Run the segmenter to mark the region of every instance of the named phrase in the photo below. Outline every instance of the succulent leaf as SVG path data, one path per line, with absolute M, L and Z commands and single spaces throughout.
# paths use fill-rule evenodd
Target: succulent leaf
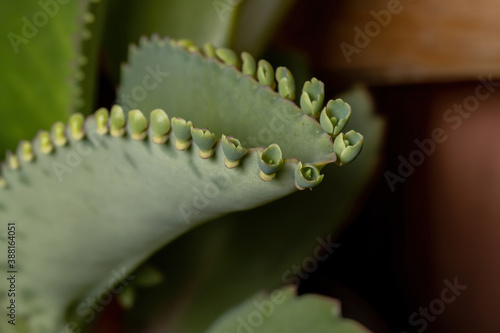
M 339 96 L 351 105 L 353 110 L 349 124 L 371 139 L 364 143 L 363 153 L 357 158 L 357 162 L 341 168 L 326 167 L 321 170 L 325 175 L 322 184 L 312 192 L 306 191 L 295 194 L 261 207 L 221 217 L 212 223 L 206 223 L 185 234 L 162 250 L 148 261 L 159 268 L 164 276 L 169 277 L 169 281 L 154 287 L 151 293 L 163 296 L 138 299 L 134 309 L 128 315 L 127 325 L 132 325 L 137 322 L 149 322 L 148 329 L 152 331 L 156 328 L 166 324 L 166 329 L 181 333 L 203 332 L 223 313 L 262 290 L 273 290 L 278 284 L 305 281 L 298 276 L 287 275 L 293 266 L 302 263 L 305 258 L 311 255 L 318 245 L 318 237 L 327 242 L 336 240 L 328 236 L 344 226 L 346 219 L 355 214 L 380 164 L 384 129 L 383 119 L 374 112 L 373 103 L 367 89 L 359 86 Z M 179 309 L 179 298 L 191 305 Z M 160 315 L 153 315 L 159 308 L 164 309 Z M 335 214 L 332 214 L 332 202 L 335 203 Z M 167 321 L 163 318 L 175 312 Z M 177 253 L 184 253 L 181 258 Z M 246 157 L 241 163 L 246 163 Z
M 312 163 L 318 165 L 324 165 L 335 161 L 336 157 L 333 151 L 331 136 L 324 132 L 318 122 L 309 116 L 294 103 L 282 97 L 275 91 L 265 87 L 270 81 L 258 81 L 238 69 L 198 53 L 190 53 L 167 40 L 154 39 L 142 39 L 140 49 L 131 53 L 129 64 L 123 67 L 122 82 L 118 98 L 125 111 L 138 108 L 148 116 L 148 110 L 160 109 L 169 110 L 169 116 L 190 120 L 198 126 L 208 129 L 218 137 L 224 134 L 238 138 L 244 147 L 251 148 L 266 147 L 274 143 L 278 144 L 282 151 L 284 159 L 296 158 L 304 163 Z M 147 99 L 133 99 L 133 91 L 142 85 L 146 74 L 157 79 L 155 88 L 147 91 Z M 261 72 L 274 81 L 274 69 L 270 68 L 263 72 L 263 68 L 271 65 L 266 61 L 260 61 Z M 190 128 L 186 128 L 184 143 L 191 138 Z M 175 122 L 172 118 L 172 127 L 177 138 Z
M 19 219 L 28 225 L 18 237 L 24 245 L 18 252 L 23 259 L 23 281 L 29 287 L 20 293 L 19 298 L 24 305 L 19 311 L 19 318 L 27 321 L 33 331 L 44 333 L 60 328 L 66 306 L 82 297 L 95 295 L 104 287 L 106 275 L 113 266 L 130 272 L 155 251 L 196 225 L 224 214 L 255 207 L 283 197 L 320 178 L 315 172 L 321 167 L 336 160 L 332 139 L 314 118 L 308 116 L 292 102 L 270 89 L 265 80 L 260 82 L 231 66 L 197 52 L 191 52 L 176 42 L 142 39 L 140 49 L 131 53 L 131 65 L 124 70 L 123 92 L 132 92 L 144 82 L 144 69 L 151 64 L 159 64 L 148 69 L 148 75 L 157 82 L 157 87 L 148 91 L 145 100 L 135 99 L 136 107 L 113 105 L 109 119 L 107 110 L 102 109 L 86 119 L 80 114 L 72 115 L 64 132 L 69 134 L 65 145 L 54 144 L 58 137 L 42 130 L 32 143 L 34 159 L 31 163 L 22 158 L 22 149 L 7 159 L 10 165 L 2 165 L 0 220 Z M 244 162 L 227 169 L 227 157 L 240 161 L 244 155 Z M 158 109 L 172 110 L 171 131 L 168 125 L 168 116 Z M 4 301 L 6 285 L 5 280 L 0 286 L 0 301 Z M 197 153 L 209 151 L 211 159 L 197 158 Z M 241 139 L 221 140 L 223 132 Z M 253 142 L 243 151 L 241 137 Z M 58 229 L 58 234 L 44 232 L 49 226 Z M 53 277 L 63 272 L 66 278 L 61 282 Z M 193 129 L 193 122 L 211 130 Z M 355 141 L 356 137 L 348 132 L 345 140 Z M 54 195 L 41 197 L 40 192 L 48 190 Z M 53 263 L 50 271 L 42 268 L 47 262 Z M 198 149 L 190 149 L 191 137 Z M 6 268 L 5 258 L 0 260 L 0 267 Z M 88 247 L 88 236 L 92 241 L 92 248 Z M 174 140 L 165 139 L 171 133 Z M 267 66 L 261 61 L 259 69 Z M 271 72 L 267 68 L 264 77 Z
M 42 333 L 55 331 L 54 325 L 62 323 L 63 309 L 83 294 L 91 296 L 97 294 L 107 282 L 103 279 L 113 267 L 132 269 L 153 252 L 197 224 L 226 212 L 251 208 L 291 193 L 295 190 L 294 173 L 296 162 L 290 161 L 280 171 L 280 177 L 272 182 L 263 182 L 258 175 L 259 149 L 249 149 L 244 163 L 232 170 L 225 167 L 225 156 L 220 145 L 216 145 L 210 162 L 196 157 L 196 150 L 179 151 L 168 141 L 162 145 L 154 142 L 153 129 L 149 125 L 148 136 L 135 137 L 145 128 L 141 113 L 130 112 L 128 126 L 123 126 L 124 136 L 117 137 L 98 133 L 98 122 L 95 116 L 88 117 L 80 127 L 69 123 L 65 130 L 85 134 L 69 136 L 65 146 L 54 145 L 49 132 L 40 132 L 33 142 L 34 162 L 26 162 L 21 155 L 8 155 L 9 164 L 2 167 L 2 204 L 0 208 L 1 227 L 6 228 L 7 221 L 19 218 L 19 230 L 25 222 L 29 227 L 17 236 L 23 247 L 18 247 L 18 256 L 23 259 L 23 284 L 27 287 L 19 290 L 18 301 L 24 305 L 19 309 L 18 316 L 27 320 L 34 331 Z M 5 302 L 6 292 L 7 280 L 0 283 L 0 301 Z M 201 207 L 195 200 L 199 194 L 212 198 Z M 49 226 L 59 229 L 57 233 L 45 232 Z M 6 269 L 6 261 L 0 258 L 0 268 Z M 54 278 L 54 274 L 65 275 L 64 281 Z M 52 262 L 50 270 L 42 269 L 47 262 Z M 50 188 L 50 196 L 39 195 Z M 98 228 L 100 236 L 92 236 Z M 121 108 L 114 106 L 115 115 Z M 88 246 L 90 236 L 93 246 Z
M 114 0 L 108 0 L 108 13 L 103 46 L 105 51 L 109 58 L 110 67 L 113 72 L 109 74 L 118 82 L 120 64 L 127 60 L 128 48 L 131 43 L 136 43 L 142 36 L 156 34 L 163 36 L 167 35 L 179 39 L 188 39 L 194 42 L 191 46 L 193 50 L 196 45 L 206 45 L 207 42 L 218 47 L 230 47 L 233 26 L 240 7 L 239 2 L 222 0 L 205 1 L 197 0 L 180 0 L 156 1 L 145 4 L 141 2 Z M 206 55 L 209 57 L 215 57 L 215 48 Z M 137 106 L 136 108 L 141 109 L 144 113 L 147 109 Z M 126 19 L 121 15 L 115 15 L 122 12 Z M 168 112 L 172 111 L 164 108 Z
M 40 128 L 49 128 L 54 122 L 66 120 L 69 114 L 79 111 L 88 114 L 92 111 L 95 85 L 96 58 L 96 46 L 99 42 L 99 29 L 102 17 L 99 12 L 106 4 L 90 0 L 76 1 L 5 1 L 0 3 L 0 30 L 4 37 L 0 43 L 0 70 L 2 74 L 0 89 L 3 95 L 0 99 L 0 109 L 5 110 L 0 127 L 0 155 L 4 154 L 6 149 L 13 149 L 20 139 L 34 136 Z M 90 39 L 84 39 L 90 30 L 95 31 Z
M 322 333 L 340 332 L 345 333 L 369 333 L 367 329 L 360 324 L 352 320 L 342 318 L 340 303 L 333 299 L 318 295 L 309 294 L 298 296 L 294 287 L 286 287 L 267 294 L 260 293 L 221 316 L 205 333 L 219 333 L 249 331 L 257 333 L 274 333 L 278 332 L 297 333 L 309 332 Z

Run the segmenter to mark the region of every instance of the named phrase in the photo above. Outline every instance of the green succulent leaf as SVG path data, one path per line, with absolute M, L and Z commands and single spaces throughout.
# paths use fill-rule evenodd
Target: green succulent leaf
M 0 5 L 0 32 L 3 37 L 0 46 L 0 71 L 2 75 L 0 82 L 0 108 L 3 112 L 0 124 L 0 155 L 3 155 L 6 149 L 13 149 L 20 139 L 34 136 L 39 128 L 47 128 L 55 122 L 65 120 L 71 112 L 79 111 L 88 114 L 92 111 L 95 85 L 96 54 L 103 9 L 105 5 L 91 0 L 65 1 L 48 0 L 44 1 L 3 1 Z
M 278 332 L 297 333 L 309 332 L 320 333 L 369 333 L 367 329 L 353 320 L 341 318 L 341 310 L 339 302 L 319 295 L 308 295 L 296 296 L 296 290 L 292 286 L 278 290 L 275 290 L 268 295 L 261 293 L 257 295 L 225 314 L 214 323 L 205 333 L 245 332 L 264 333 L 274 333 Z
M 335 241 L 334 235 L 344 226 L 347 218 L 354 215 L 369 188 L 373 177 L 380 164 L 384 125 L 383 119 L 373 113 L 373 104 L 369 94 L 363 87 L 357 87 L 339 96 L 351 105 L 353 110 L 349 124 L 362 132 L 366 138 L 362 154 L 347 167 L 337 168 L 325 167 L 322 171 L 325 175 L 323 182 L 312 191 L 303 191 L 258 208 L 225 216 L 212 223 L 203 224 L 180 237 L 150 260 L 170 280 L 150 290 L 142 290 L 133 309 L 127 313 L 127 327 L 133 327 L 148 333 L 159 329 L 181 333 L 204 332 L 220 315 L 263 289 L 272 290 L 284 284 L 302 280 L 290 273 L 293 266 L 301 266 L 305 258 L 310 257 L 319 244 L 318 238 L 327 243 Z M 177 253 L 184 253 L 181 258 Z
M 24 284 L 17 297 L 21 306 L 18 311 L 18 317 L 29 317 L 33 332 L 53 331 L 55 323 L 61 324 L 63 309 L 81 296 L 96 294 L 102 287 L 103 279 L 114 267 L 132 269 L 159 248 L 195 225 L 233 210 L 247 209 L 273 200 L 294 191 L 294 161 L 287 163 L 280 171 L 280 177 L 264 183 L 259 177 L 258 160 L 260 149 L 250 149 L 244 161 L 237 168 L 229 169 L 224 166 L 224 153 L 218 144 L 210 161 L 200 158 L 197 146 L 185 151 L 177 150 L 170 140 L 164 144 L 154 143 L 152 129 L 144 133 L 143 116 L 139 111 L 130 112 L 125 137 L 98 134 L 96 117 L 91 116 L 80 127 L 79 117 L 74 116 L 67 127 L 67 143 L 63 145 L 52 143 L 50 132 L 40 132 L 32 143 L 34 158 L 31 162 L 25 160 L 26 150 L 24 145 L 2 168 L 2 176 L 6 184 L 1 191 L 0 217 L 2 232 L 7 230 L 7 222 L 15 223 L 19 227 L 17 256 L 21 258 L 19 270 Z M 0 282 L 0 299 L 5 303 L 7 282 Z M 7 271 L 7 259 L 1 259 L 1 270 Z M 64 276 L 64 280 L 56 279 L 57 276 Z M 48 190 L 51 195 L 41 195 Z M 44 269 L 49 262 L 51 269 Z
M 114 268 L 129 273 L 156 251 L 195 226 L 227 213 L 253 208 L 275 200 L 304 187 L 296 184 L 319 176 L 296 171 L 299 163 L 304 163 L 315 172 L 325 165 L 336 161 L 332 140 L 315 119 L 304 114 L 297 106 L 235 67 L 204 56 L 186 42 L 142 40 L 141 50 L 132 51 L 130 67 L 126 68 L 123 91 L 145 91 L 153 79 L 158 79 L 157 88 L 147 91 L 147 99 L 135 101 L 141 106 L 112 107 L 110 116 L 104 108 L 87 118 L 80 114 L 73 114 L 65 128 L 56 123 L 50 132 L 41 131 L 29 146 L 23 141 L 15 154 L 9 154 L 1 168 L 0 211 L 1 230 L 7 230 L 8 223 L 19 225 L 18 242 L 24 245 L 16 250 L 20 259 L 19 268 L 24 286 L 17 296 L 23 306 L 17 310 L 19 318 L 26 321 L 32 331 L 39 333 L 51 332 L 64 326 L 64 309 L 82 299 L 92 299 L 110 287 L 106 278 Z M 258 145 L 246 146 L 237 166 L 227 167 L 227 160 L 234 162 L 235 152 L 230 149 L 225 154 L 221 135 L 251 136 L 268 127 L 274 130 L 263 139 L 268 148 Z M 0 301 L 5 302 L 9 282 L 3 281 L 0 285 Z M 128 308 L 136 295 L 130 291 L 121 298 Z M 240 141 L 236 139 L 231 141 L 237 151 L 242 152 Z M 8 263 L 4 256 L 0 261 L 0 268 L 6 271 Z M 271 124 L 277 119 L 281 121 L 280 129 Z M 194 128 L 193 123 L 209 130 Z M 147 76 L 139 74 L 146 68 Z
M 234 24 L 239 11 L 241 1 L 227 0 L 171 0 L 167 1 L 157 0 L 148 0 L 140 2 L 134 1 L 110 0 L 103 47 L 108 57 L 107 62 L 112 76 L 117 83 L 119 82 L 119 65 L 126 60 L 129 45 L 136 42 L 142 36 L 156 34 L 163 36 L 167 35 L 177 39 L 186 38 L 193 41 L 191 45 L 203 45 L 208 42 L 219 47 L 229 47 Z M 215 49 L 211 53 L 211 57 L 215 57 Z M 115 15 L 118 11 L 122 15 Z
M 283 159 L 295 158 L 301 161 L 320 165 L 324 165 L 335 161 L 331 137 L 323 131 L 319 123 L 294 104 L 269 87 L 272 83 L 266 79 L 272 70 L 270 77 L 274 83 L 274 70 L 266 60 L 259 61 L 260 76 L 258 80 L 246 75 L 238 68 L 208 57 L 198 52 L 191 53 L 181 46 L 169 39 L 161 40 L 154 38 L 150 40 L 143 38 L 140 43 L 140 49 L 132 48 L 129 64 L 123 68 L 122 83 L 119 94 L 119 100 L 125 111 L 137 108 L 145 111 L 160 108 L 168 112 L 172 116 L 191 120 L 196 127 L 206 127 L 219 138 L 222 134 L 234 136 L 246 147 L 266 147 L 274 143 L 279 144 L 283 154 Z M 190 140 L 191 132 L 187 126 L 180 140 L 185 141 Z M 174 134 L 177 138 L 176 122 L 172 120 Z

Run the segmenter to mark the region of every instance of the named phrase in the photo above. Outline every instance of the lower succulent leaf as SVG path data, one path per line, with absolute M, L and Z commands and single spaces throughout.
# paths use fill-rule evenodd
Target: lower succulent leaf
M 296 290 L 292 286 L 278 290 L 275 290 L 268 295 L 261 293 L 248 300 L 236 308 L 223 315 L 219 320 L 210 327 L 206 333 L 244 332 L 263 333 L 274 333 L 278 332 L 297 333 L 311 332 L 318 333 L 368 333 L 369 331 L 354 321 L 342 318 L 340 305 L 337 301 L 318 295 L 308 295 L 296 296 Z

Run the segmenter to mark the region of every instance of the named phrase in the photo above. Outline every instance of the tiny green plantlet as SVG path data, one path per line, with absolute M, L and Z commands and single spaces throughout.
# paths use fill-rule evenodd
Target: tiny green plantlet
M 323 130 L 333 136 L 337 136 L 343 130 L 347 123 L 351 114 L 351 106 L 340 99 L 329 101 L 327 105 L 321 113 L 320 118 L 320 122 Z
M 258 163 L 260 168 L 259 172 L 260 178 L 264 181 L 269 181 L 273 179 L 276 175 L 283 165 L 282 153 L 280 147 L 276 144 L 272 144 L 263 151 L 259 153 L 258 159 Z
M 305 82 L 301 96 L 300 100 L 300 104 L 305 113 L 314 117 L 318 117 L 317 116 L 323 106 L 324 98 L 324 84 L 320 81 L 314 78 L 310 81 Z
M 317 167 L 313 164 L 308 163 L 303 166 L 300 161 L 295 171 L 295 184 L 298 189 L 301 190 L 314 187 L 320 184 L 323 179 L 324 175 L 320 175 L 320 172 Z
M 228 168 L 234 168 L 238 166 L 242 158 L 247 154 L 248 150 L 242 146 L 239 140 L 232 137 L 226 137 L 224 134 L 222 137 L 222 141 L 221 145 L 225 156 L 225 166 Z
M 276 71 L 276 79 L 278 83 L 278 90 L 280 95 L 284 98 L 291 100 L 295 100 L 295 81 L 290 71 L 285 67 L 278 67 Z
M 192 121 L 187 121 L 181 118 L 172 118 L 172 130 L 174 135 L 175 147 L 179 150 L 185 150 L 189 148 L 190 144 L 191 135 L 191 130 L 193 127 Z
M 152 137 L 154 143 L 160 144 L 164 144 L 168 139 L 168 134 L 171 128 L 169 118 L 164 111 L 160 109 L 156 109 L 151 112 L 151 127 L 153 136 Z
M 345 134 L 341 133 L 335 138 L 334 145 L 334 150 L 337 155 L 339 159 L 339 165 L 343 165 L 349 163 L 355 159 L 358 155 L 362 148 L 363 143 L 364 139 L 362 135 L 354 131 L 350 131 Z
M 240 56 L 226 48 L 219 49 L 207 44 L 202 51 L 191 42 L 154 38 L 141 40 L 139 47 L 132 47 L 129 62 L 124 68 L 118 104 L 109 110 L 101 108 L 86 118 L 81 114 L 72 114 L 67 125 L 57 122 L 48 131 L 40 131 L 32 142 L 22 141 L 15 153 L 8 152 L 0 173 L 0 221 L 17 221 L 20 230 L 17 239 L 23 246 L 17 250 L 22 262 L 23 288 L 19 292 L 18 320 L 28 327 L 27 332 L 52 332 L 65 326 L 65 310 L 73 303 L 94 295 L 104 288 L 107 274 L 116 266 L 130 273 L 156 251 L 192 228 L 222 215 L 263 205 L 299 190 L 312 189 L 323 181 L 322 169 L 329 164 L 345 165 L 357 157 L 363 145 L 363 136 L 355 131 L 342 133 L 350 114 L 336 110 L 337 101 L 328 103 L 325 113 L 335 130 L 327 132 L 317 119 L 324 102 L 324 87 L 321 81 L 313 79 L 305 84 L 301 96 L 301 108 L 294 103 L 295 83 L 291 72 L 282 66 L 276 70 L 265 60 L 256 61 L 248 52 Z M 145 75 L 156 75 L 159 82 L 155 89 L 144 90 Z M 5 302 L 7 284 L 4 280 L 0 285 L 0 301 Z M 130 293 L 121 296 L 128 307 L 132 299 Z M 2 257 L 0 267 L 6 270 L 8 262 Z M 209 199 L 200 202 L 200 194 Z M 47 229 L 58 230 L 47 234 Z M 48 262 L 51 268 L 43 269 Z

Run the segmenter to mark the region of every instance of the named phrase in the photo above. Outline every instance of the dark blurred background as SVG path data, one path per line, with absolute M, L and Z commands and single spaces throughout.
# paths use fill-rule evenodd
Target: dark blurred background
M 272 47 L 282 52 L 294 50 L 309 59 L 314 75 L 321 78 L 333 93 L 353 83 L 360 82 L 368 85 L 373 94 L 378 112 L 386 117 L 388 122 L 384 160 L 367 201 L 360 213 L 340 235 L 338 242 L 343 245 L 300 289 L 305 292 L 318 292 L 341 298 L 345 315 L 359 320 L 376 332 L 387 330 L 379 320 L 384 321 L 390 332 L 499 332 L 500 288 L 496 282 L 500 276 L 499 247 L 500 223 L 499 194 L 500 98 L 493 83 L 485 87 L 479 78 L 495 80 L 499 75 L 500 59 L 498 33 L 500 26 L 497 19 L 500 7 L 493 1 L 353 1 L 298 1 L 273 39 Z M 442 129 L 446 138 L 409 176 L 395 183 L 393 192 L 387 181 L 387 170 L 397 175 L 401 157 L 407 160 L 413 152 L 420 149 L 414 141 L 430 139 L 435 129 Z M 455 281 L 468 287 L 453 301 L 441 308 L 440 303 L 446 280 Z M 370 318 L 363 310 L 371 307 L 376 314 Z M 432 307 L 427 318 L 419 311 Z M 478 99 L 478 89 L 485 96 Z

